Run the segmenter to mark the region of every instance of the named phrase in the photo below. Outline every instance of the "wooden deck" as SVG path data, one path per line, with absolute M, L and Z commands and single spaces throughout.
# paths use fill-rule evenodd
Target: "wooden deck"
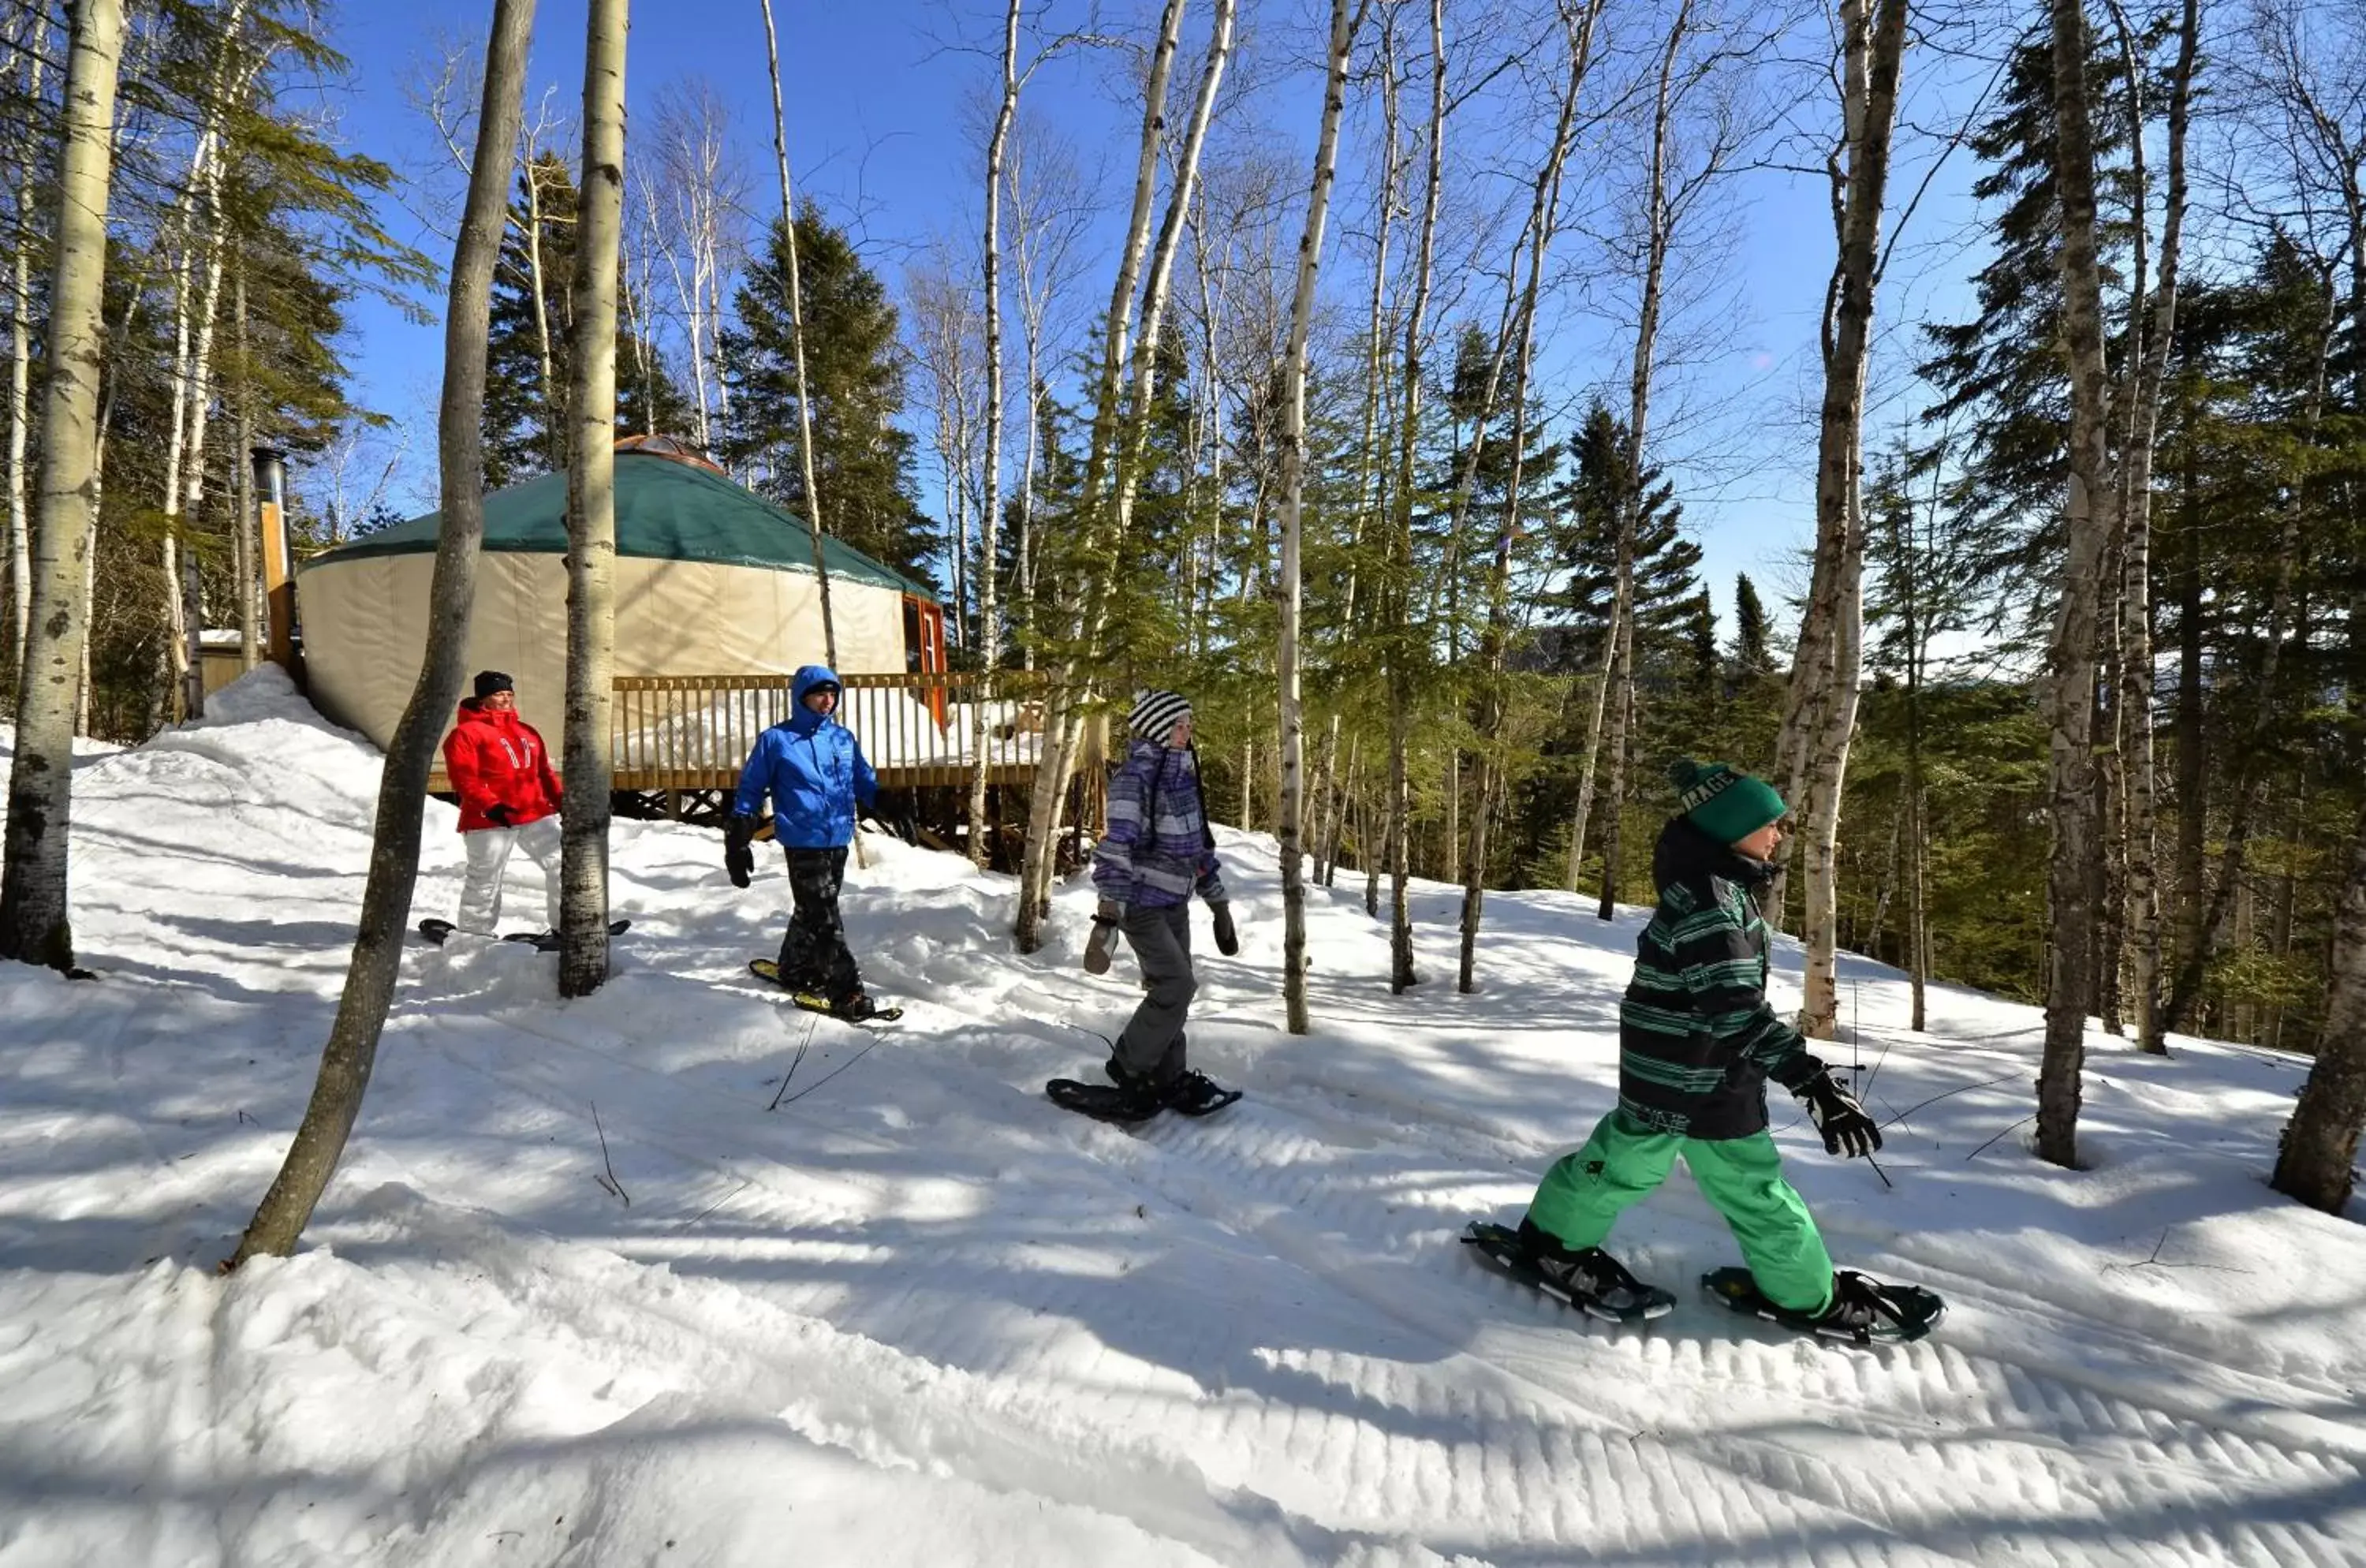
M 988 786 L 1002 801 L 1022 800 L 1033 784 L 1049 685 L 1039 671 L 1002 671 L 990 684 L 977 672 L 846 675 L 838 717 L 860 740 L 884 795 L 900 795 L 912 818 L 949 824 L 954 798 L 964 802 L 982 750 Z M 614 683 L 610 748 L 614 792 L 648 797 L 664 815 L 703 818 L 725 809 L 758 736 L 790 714 L 790 676 L 694 675 L 618 677 Z M 1088 746 L 1069 818 L 1098 818 L 1098 748 Z M 450 793 L 439 758 L 430 778 L 431 793 Z M 983 716 L 986 730 L 981 747 L 975 726 Z M 556 760 L 560 738 L 547 735 Z

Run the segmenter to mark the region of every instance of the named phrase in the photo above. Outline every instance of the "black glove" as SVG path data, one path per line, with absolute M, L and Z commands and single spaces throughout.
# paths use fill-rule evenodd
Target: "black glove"
M 1821 1135 L 1828 1153 L 1851 1157 L 1868 1156 L 1882 1146 L 1881 1132 L 1856 1099 L 1827 1073 L 1820 1073 L 1795 1092 L 1806 1103 L 1809 1115 Z
M 513 814 L 512 807 L 505 804 L 496 803 L 487 807 L 485 813 L 488 819 L 497 826 L 505 828 L 511 826 Z
M 1123 907 L 1108 900 L 1101 900 L 1093 919 L 1093 929 L 1087 944 L 1084 956 L 1084 966 L 1087 972 L 1096 976 L 1106 974 L 1110 966 L 1113 943 L 1123 912 Z
M 735 886 L 741 888 L 750 886 L 754 862 L 750 844 L 754 825 L 751 818 L 736 813 L 726 822 L 726 869 Z
M 1217 901 L 1211 904 L 1215 941 L 1220 953 L 1227 956 L 1236 955 L 1239 951 L 1239 939 L 1227 901 Z

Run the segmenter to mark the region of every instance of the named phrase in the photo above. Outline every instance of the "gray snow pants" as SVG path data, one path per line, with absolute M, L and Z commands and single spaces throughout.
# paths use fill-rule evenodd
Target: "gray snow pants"
M 1128 907 L 1121 927 L 1135 956 L 1146 995 L 1115 1042 L 1112 1066 L 1128 1078 L 1144 1078 L 1164 1085 L 1186 1070 L 1185 1021 L 1197 986 L 1190 956 L 1190 903 L 1161 908 Z

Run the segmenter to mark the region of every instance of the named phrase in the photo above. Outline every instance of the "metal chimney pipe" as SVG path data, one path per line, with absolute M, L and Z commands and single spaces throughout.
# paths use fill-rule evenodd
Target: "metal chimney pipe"
M 268 623 L 267 658 L 283 667 L 301 688 L 302 677 L 295 648 L 296 609 L 292 555 L 285 508 L 285 450 L 259 443 L 250 449 Z

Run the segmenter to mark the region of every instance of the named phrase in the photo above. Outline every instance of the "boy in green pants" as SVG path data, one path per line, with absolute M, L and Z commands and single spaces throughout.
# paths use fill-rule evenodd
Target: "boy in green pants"
M 1762 1297 L 1794 1325 L 1832 1329 L 1869 1325 L 1879 1309 L 1869 1282 L 1852 1273 L 1837 1277 L 1812 1217 L 1780 1171 L 1780 1157 L 1769 1133 L 1764 1082 L 1770 1077 L 1805 1101 L 1830 1154 L 1869 1156 L 1883 1141 L 1872 1119 L 1766 1003 L 1767 939 L 1755 897 L 1773 875 L 1786 804 L 1771 785 L 1725 764 L 1682 761 L 1672 770 L 1684 810 L 1665 826 L 1653 854 L 1658 908 L 1639 942 L 1636 970 L 1620 1009 L 1620 1101 L 1579 1150 L 1559 1160 L 1543 1179 L 1518 1236 L 1538 1271 L 1587 1295 L 1632 1280 L 1600 1247 L 1619 1213 L 1657 1189 L 1681 1155 L 1704 1195 L 1731 1226 Z

